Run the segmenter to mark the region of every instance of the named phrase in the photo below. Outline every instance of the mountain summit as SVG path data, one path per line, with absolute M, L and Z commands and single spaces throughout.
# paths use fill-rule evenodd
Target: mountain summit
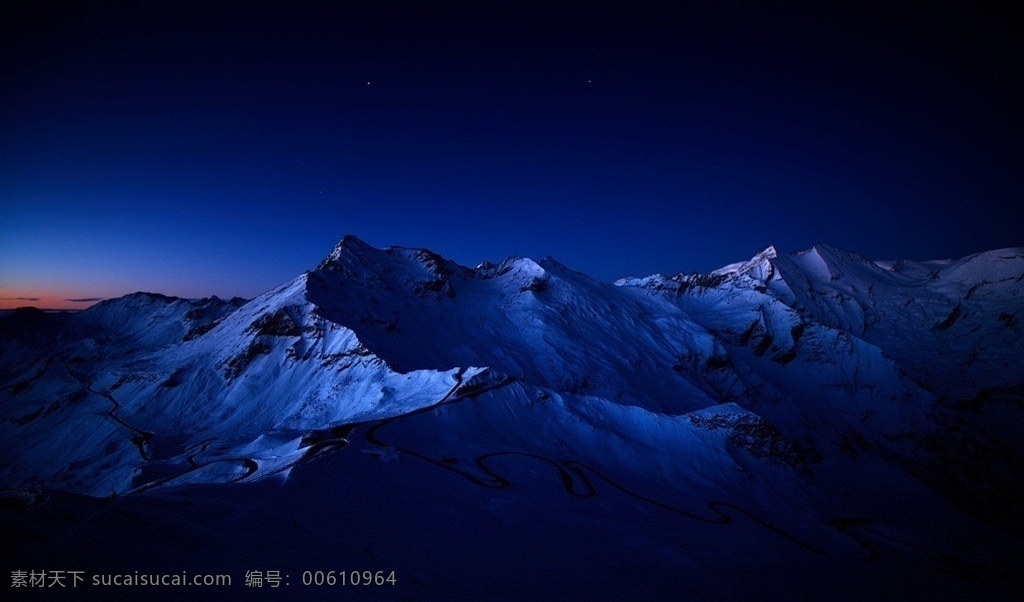
M 770 247 L 750 259 L 704 274 L 655 275 L 603 284 L 549 259 L 514 258 L 469 269 L 425 249 L 375 248 L 347 235 L 316 268 L 250 301 L 186 300 L 143 293 L 106 301 L 77 314 L 0 318 L 0 432 L 5 442 L 0 477 L 10 509 L 4 520 L 9 557 L 52 558 L 48 540 L 99 533 L 131 550 L 150 537 L 171 551 L 143 558 L 187 558 L 167 534 L 221 558 L 249 550 L 272 556 L 283 540 L 304 550 L 286 561 L 296 572 L 340 558 L 344 567 L 395 566 L 407 572 L 403 594 L 416 598 L 561 596 L 635 591 L 612 567 L 649 579 L 651 599 L 810 596 L 858 599 L 880 593 L 870 585 L 905 578 L 909 591 L 985 593 L 1007 586 L 1008 564 L 1021 552 L 1024 408 L 1024 249 L 1003 249 L 949 262 L 874 261 L 825 245 L 787 256 Z M 146 533 L 81 512 L 102 501 L 154 526 Z M 106 570 L 119 556 L 69 551 L 61 559 Z M 514 578 L 524 570 L 572 574 L 549 589 Z M 266 522 L 264 535 L 241 537 L 233 507 Z M 729 578 L 739 568 L 776 576 L 763 591 Z M 68 511 L 82 516 L 72 529 L 54 518 Z M 837 594 L 830 586 L 836 580 L 860 584 Z M 480 574 L 473 558 L 491 558 L 487 575 Z M 182 498 L 201 504 L 202 512 L 171 503 Z M 486 538 L 508 542 L 494 553 Z

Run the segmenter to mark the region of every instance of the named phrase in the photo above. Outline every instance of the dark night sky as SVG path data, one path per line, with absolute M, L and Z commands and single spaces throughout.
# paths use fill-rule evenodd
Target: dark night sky
M 777 7 L 749 4 L 693 3 L 692 8 L 600 10 L 591 3 L 495 8 L 508 4 L 346 3 L 88 3 L 17 2 L 0 7 L 0 305 L 77 306 L 66 299 L 114 296 L 141 289 L 185 296 L 253 296 L 314 266 L 343 234 L 354 233 L 375 246 L 425 246 L 468 266 L 509 255 L 550 256 L 602 280 L 649 273 L 706 270 L 747 258 L 769 244 L 791 252 L 825 241 L 872 258 L 934 259 L 1024 243 L 1024 123 L 1018 22 L 993 8 L 900 8 Z

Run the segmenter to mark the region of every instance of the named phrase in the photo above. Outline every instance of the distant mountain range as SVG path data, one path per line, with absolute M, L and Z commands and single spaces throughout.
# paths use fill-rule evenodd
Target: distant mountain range
M 292 594 L 316 597 L 325 592 L 300 583 L 304 570 L 396 569 L 398 583 L 358 590 L 367 599 L 539 599 L 630 597 L 653 599 L 865 599 L 899 593 L 998 596 L 1021 586 L 1024 479 L 1024 248 L 996 250 L 949 262 L 873 261 L 827 245 L 785 256 L 773 249 L 707 274 L 656 275 L 603 284 L 550 259 L 513 258 L 468 269 L 424 249 L 377 249 L 347 235 L 318 267 L 252 300 L 184 300 L 145 292 L 109 300 L 72 315 L 20 310 L 0 319 L 0 418 L 3 555 L 28 568 L 154 569 L 234 572 L 238 591 L 247 569 L 279 567 L 291 575 Z

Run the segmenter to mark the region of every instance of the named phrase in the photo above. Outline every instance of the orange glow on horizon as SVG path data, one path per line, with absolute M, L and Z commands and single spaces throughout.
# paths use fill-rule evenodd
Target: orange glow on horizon
M 92 296 L 78 296 L 74 292 L 64 291 L 45 290 L 23 291 L 0 288 L 0 310 L 6 310 L 24 307 L 34 307 L 46 310 L 81 310 L 87 308 L 104 299 L 104 297 Z

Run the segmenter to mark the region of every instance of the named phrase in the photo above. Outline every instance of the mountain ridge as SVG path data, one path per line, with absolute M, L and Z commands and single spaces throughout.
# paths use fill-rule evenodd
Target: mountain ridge
M 100 498 L 148 499 L 199 488 L 216 499 L 232 495 L 222 488 L 304 487 L 316 465 L 339 477 L 376 479 L 377 464 L 401 467 L 393 477 L 418 482 L 434 471 L 465 479 L 483 490 L 505 490 L 523 479 L 512 459 L 554 467 L 570 497 L 590 497 L 601 487 L 633 492 L 621 501 L 632 511 L 695 496 L 739 516 L 773 517 L 770 530 L 787 534 L 765 548 L 791 554 L 788 544 L 842 557 L 858 547 L 851 516 L 904 525 L 892 535 L 929 551 L 913 513 L 900 508 L 906 500 L 957 524 L 969 542 L 1020 536 L 1024 454 L 1015 435 L 1024 424 L 1023 249 L 1003 249 L 948 262 L 876 262 L 828 246 L 781 256 L 771 246 L 750 259 L 707 274 L 657 275 L 602 283 L 553 261 L 518 258 L 467 268 L 424 249 L 374 247 L 347 235 L 317 267 L 249 301 L 185 300 L 141 293 L 106 301 L 76 314 L 0 318 L 0 435 L 9 443 L 0 463 L 0 486 L 10 491 L 65 491 Z M 472 514 L 499 502 L 481 492 L 462 500 L 448 481 L 431 494 Z M 527 488 L 510 493 L 519 503 L 562 504 L 551 490 Z M 629 525 L 583 505 L 574 511 L 609 533 Z M 684 545 L 634 524 L 661 547 Z M 759 542 L 758 519 L 736 532 Z M 497 513 L 517 525 L 515 514 Z

